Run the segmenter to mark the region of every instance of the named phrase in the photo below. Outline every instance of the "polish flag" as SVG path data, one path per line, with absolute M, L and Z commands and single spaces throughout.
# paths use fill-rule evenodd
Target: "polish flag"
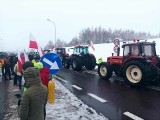
M 36 41 L 33 35 L 31 34 L 30 35 L 29 49 L 30 48 L 38 49 L 38 46 Z
M 88 46 L 89 47 L 90 47 L 95 51 L 94 45 L 93 45 L 92 41 L 91 41 Z
M 38 51 L 40 56 L 41 58 L 44 54 L 44 52 L 40 46 L 37 42 L 33 35 L 31 33 L 30 35 L 30 39 L 29 48 L 33 48 L 38 50 L 36 51 Z

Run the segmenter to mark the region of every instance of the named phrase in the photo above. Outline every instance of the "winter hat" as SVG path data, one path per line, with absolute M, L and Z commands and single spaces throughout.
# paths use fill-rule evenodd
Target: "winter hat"
M 22 69 L 25 70 L 30 67 L 34 67 L 34 64 L 30 61 L 28 61 L 24 63 L 23 62 Z

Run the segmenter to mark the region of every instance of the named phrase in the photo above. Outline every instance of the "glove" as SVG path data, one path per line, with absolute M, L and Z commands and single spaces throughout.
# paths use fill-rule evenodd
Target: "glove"
M 21 99 L 19 99 L 18 102 L 18 107 L 21 103 Z

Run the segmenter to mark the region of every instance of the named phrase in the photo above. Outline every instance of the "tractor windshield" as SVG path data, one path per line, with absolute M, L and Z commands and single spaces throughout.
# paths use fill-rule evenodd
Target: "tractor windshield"
M 65 53 L 65 50 L 63 49 L 57 49 L 57 53 Z
M 79 48 L 74 48 L 74 54 L 79 53 L 86 54 L 90 53 L 89 52 L 87 47 L 77 47 Z
M 152 44 L 148 45 L 144 45 L 143 50 L 143 51 L 145 55 L 150 57 L 155 56 L 155 49 L 154 45 L 150 45 Z

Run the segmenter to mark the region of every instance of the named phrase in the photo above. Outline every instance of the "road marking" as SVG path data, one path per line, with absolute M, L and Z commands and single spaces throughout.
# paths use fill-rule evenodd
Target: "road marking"
M 73 85 L 71 86 L 79 90 L 81 90 L 83 89 L 75 85 Z
M 141 118 L 127 111 L 128 112 L 124 112 L 123 114 L 133 119 L 134 120 L 145 120 Z
M 53 75 L 54 77 L 61 81 L 66 82 L 64 83 L 69 82 L 55 75 Z
M 84 73 L 93 74 L 93 75 L 97 75 L 99 74 L 95 71 L 87 70 L 82 72 Z
M 91 93 L 88 93 L 88 95 L 96 99 L 101 102 L 107 102 L 107 101 Z

